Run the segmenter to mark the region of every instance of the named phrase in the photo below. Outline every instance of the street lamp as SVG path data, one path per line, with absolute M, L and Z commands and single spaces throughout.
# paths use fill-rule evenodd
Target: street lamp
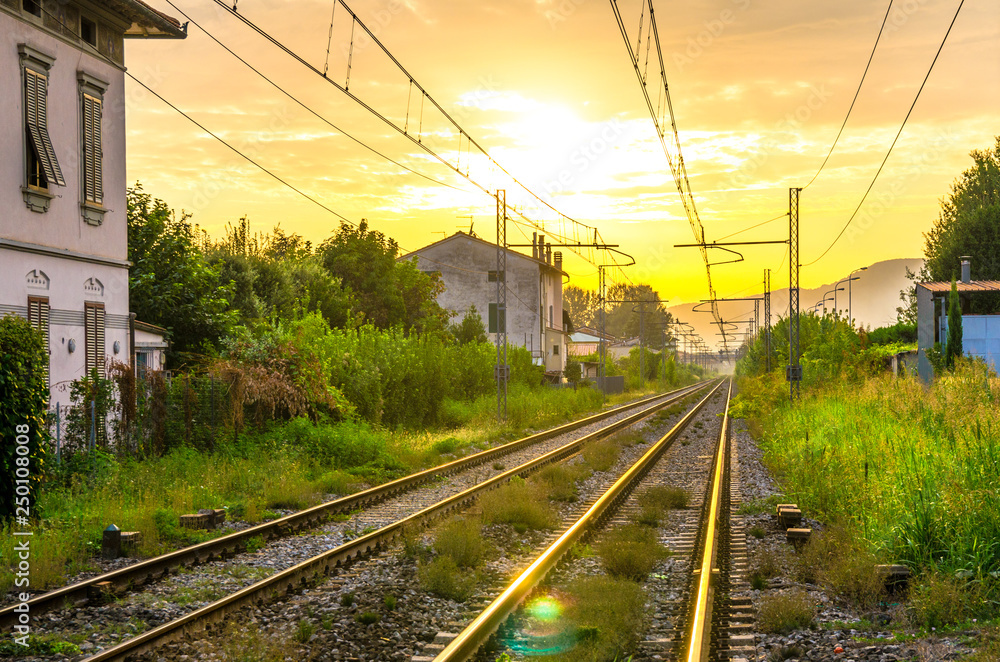
M 848 289 L 849 295 L 849 307 L 848 312 L 849 322 L 853 328 L 853 321 L 851 303 L 851 280 L 850 276 L 857 272 L 867 270 L 869 267 L 865 266 L 850 272 L 849 277 L 848 283 L 849 287 Z
M 850 295 L 850 287 L 851 281 L 860 279 L 857 277 L 849 276 L 848 278 L 842 279 L 837 282 L 835 286 L 839 286 L 842 283 L 848 283 L 848 289 Z M 835 299 L 834 304 L 835 302 L 835 311 L 839 313 L 839 310 L 837 306 L 836 299 L 836 293 L 834 293 Z M 843 288 L 840 289 L 843 290 Z
M 836 291 L 842 291 L 846 288 L 838 288 L 834 288 L 824 293 L 824 297 L 822 301 L 824 305 L 823 306 L 823 313 L 825 317 L 826 312 L 826 308 L 825 304 L 827 300 L 830 300 L 829 296 L 828 296 L 831 292 L 834 293 L 833 301 L 835 302 L 836 298 Z

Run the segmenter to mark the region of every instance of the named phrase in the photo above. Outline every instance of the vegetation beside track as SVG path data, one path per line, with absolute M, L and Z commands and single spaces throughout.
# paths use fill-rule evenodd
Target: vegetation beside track
M 820 580 L 862 608 L 878 602 L 868 586 L 874 562 L 906 564 L 918 575 L 911 592 L 909 615 L 916 626 L 939 627 L 971 619 L 995 618 L 1000 612 L 1000 429 L 995 418 L 1000 396 L 1000 379 L 981 362 L 960 359 L 954 369 L 939 376 L 929 387 L 913 376 L 894 377 L 882 370 L 864 346 L 864 338 L 838 319 L 817 320 L 808 315 L 803 322 L 820 324 L 805 353 L 807 380 L 799 404 L 789 404 L 788 385 L 782 373 L 753 374 L 746 362 L 732 415 L 747 418 L 769 465 L 778 477 L 787 502 L 796 502 L 807 514 L 839 529 L 836 538 L 851 545 L 826 544 L 824 558 L 814 558 Z

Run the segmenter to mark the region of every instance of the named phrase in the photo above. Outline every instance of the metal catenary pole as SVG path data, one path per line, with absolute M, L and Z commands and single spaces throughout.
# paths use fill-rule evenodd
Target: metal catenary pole
M 496 342 L 497 356 L 496 367 L 497 391 L 497 417 L 500 424 L 506 423 L 507 417 L 507 344 L 506 319 L 506 229 L 507 211 L 505 199 L 505 190 L 498 190 L 496 199 L 497 203 L 497 278 Z
M 799 399 L 800 391 L 801 372 L 800 355 L 799 279 L 799 197 L 802 188 L 789 188 L 789 350 L 788 378 L 790 385 L 790 400 L 794 402 Z
M 764 269 L 764 315 L 765 333 L 764 337 L 765 353 L 765 368 L 767 373 L 770 373 L 771 367 L 771 304 L 770 269 Z

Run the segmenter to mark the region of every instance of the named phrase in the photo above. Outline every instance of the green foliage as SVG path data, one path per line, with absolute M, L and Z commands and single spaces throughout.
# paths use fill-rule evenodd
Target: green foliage
M 1000 280 L 1000 136 L 991 149 L 971 151 L 973 166 L 962 173 L 952 186 L 949 196 L 942 200 L 941 211 L 931 230 L 925 234 L 925 268 L 920 280 L 948 281 L 959 267 L 961 256 L 971 256 L 972 278 L 976 280 Z M 984 294 L 970 298 L 970 313 L 992 314 L 1000 307 L 1000 295 Z
M 371 625 L 381 620 L 381 616 L 378 613 L 369 611 L 356 614 L 355 619 L 357 622 L 363 625 Z
M 643 581 L 659 562 L 670 555 L 670 551 L 657 541 L 657 532 L 649 527 L 636 525 L 627 525 L 606 532 L 597 546 L 597 551 L 602 560 L 606 572 L 612 577 L 639 581 Z
M 760 631 L 770 633 L 786 633 L 798 629 L 804 629 L 809 627 L 814 617 L 815 609 L 811 600 L 806 593 L 799 591 L 794 591 L 789 593 L 779 593 L 765 596 L 761 601 L 758 612 L 757 625 Z
M 355 313 L 364 321 L 382 330 L 398 326 L 408 331 L 427 332 L 444 330 L 449 315 L 436 303 L 436 297 L 443 287 L 438 278 L 420 272 L 411 261 L 397 261 L 398 244 L 378 231 L 370 230 L 367 221 L 363 219 L 357 228 L 343 223 L 334 236 L 323 242 L 317 250 L 317 255 L 328 272 L 339 279 L 352 292 Z
M 955 360 L 962 355 L 963 336 L 961 302 L 958 294 L 956 281 L 952 279 L 948 308 L 948 335 L 945 347 L 945 366 L 950 369 L 954 368 Z
M 868 341 L 873 345 L 907 344 L 917 342 L 917 336 L 916 323 L 898 322 L 896 324 L 877 328 L 870 331 L 867 334 Z
M 418 579 L 423 589 L 437 596 L 459 602 L 463 602 L 472 596 L 476 582 L 476 576 L 474 572 L 461 570 L 453 558 L 447 555 L 441 555 L 429 563 L 422 565 L 418 568 Z
M 45 419 L 48 399 L 45 371 L 48 364 L 48 353 L 42 335 L 34 329 L 27 320 L 8 315 L 0 319 L 0 416 L 0 436 L 4 441 L 0 450 L 0 469 L 5 477 L 0 488 L 0 523 L 14 517 L 16 507 L 33 514 L 35 499 L 45 465 L 45 445 L 48 435 Z
M 167 328 L 171 338 L 171 349 L 167 360 L 176 361 L 180 352 L 211 352 L 237 318 L 229 305 L 234 290 L 207 261 L 198 247 L 197 229 L 189 222 L 190 215 L 183 214 L 179 220 L 166 203 L 144 192 L 139 183 L 127 191 L 128 258 L 133 263 L 129 271 L 129 294 L 130 308 L 140 320 Z
M 572 358 L 568 358 L 564 370 L 564 374 L 568 382 L 575 385 L 579 382 L 582 376 L 582 367 L 579 361 Z
M 485 326 L 481 317 L 475 306 L 471 305 L 463 317 L 461 322 L 457 324 L 453 324 L 449 326 L 449 331 L 455 339 L 457 343 L 461 344 L 476 343 L 481 344 L 486 343 L 488 339 L 485 330 Z
M 649 622 L 649 612 L 646 607 L 647 595 L 640 585 L 631 581 L 600 576 L 580 578 L 566 588 L 571 597 L 565 615 L 576 635 L 575 647 L 556 659 L 570 661 L 614 662 L 627 659 L 627 655 L 636 649 Z
M 485 553 L 484 543 L 481 534 L 482 524 L 479 520 L 471 518 L 455 518 L 446 524 L 438 531 L 434 541 L 433 548 L 438 555 L 447 556 L 453 559 L 458 567 L 466 569 L 478 567 L 483 562 Z
M 555 525 L 556 519 L 546 500 L 540 497 L 536 486 L 528 483 L 520 478 L 513 478 L 509 483 L 481 497 L 484 521 L 491 524 L 511 524 L 516 530 L 523 531 L 530 529 L 549 529 Z

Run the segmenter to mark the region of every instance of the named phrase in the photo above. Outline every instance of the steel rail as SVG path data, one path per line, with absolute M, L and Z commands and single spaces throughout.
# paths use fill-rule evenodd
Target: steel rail
M 716 563 L 722 490 L 726 464 L 728 429 L 728 415 L 729 405 L 732 394 L 732 382 L 730 382 L 712 477 L 711 492 L 704 527 L 704 540 L 697 580 L 697 591 L 692 602 L 694 609 L 688 643 L 687 662 L 703 662 L 709 659 L 712 619 L 712 607 L 715 590 Z
M 586 512 L 582 517 L 573 524 L 460 633 L 434 658 L 434 662 L 465 662 L 474 656 L 534 588 L 572 547 L 581 536 L 601 521 L 608 510 L 626 498 L 636 483 L 643 477 L 691 420 L 715 394 L 724 383 L 720 382 L 690 411 L 615 482 Z
M 151 650 L 176 638 L 189 629 L 195 629 L 220 620 L 227 614 L 243 607 L 276 596 L 330 574 L 337 568 L 350 561 L 380 549 L 407 532 L 426 525 L 434 518 L 469 504 L 486 491 L 500 486 L 516 476 L 526 475 L 545 465 L 565 458 L 577 452 L 587 443 L 607 436 L 652 415 L 657 411 L 711 384 L 703 382 L 666 396 L 658 396 L 663 400 L 523 464 L 484 481 L 407 517 L 320 554 L 174 620 L 142 633 L 126 641 L 86 658 L 83 662 L 104 662 L 119 660 Z
M 631 408 L 640 407 L 660 399 L 694 390 L 705 383 L 701 383 L 648 397 L 543 431 L 518 440 L 434 467 L 264 523 L 201 543 L 183 548 L 35 596 L 26 602 L 33 615 L 69 606 L 81 606 L 89 601 L 98 584 L 110 581 L 113 594 L 118 595 L 134 587 L 143 585 L 164 577 L 180 568 L 227 557 L 245 549 L 249 540 L 259 536 L 268 541 L 317 525 L 334 514 L 350 512 L 404 492 L 439 476 L 447 476 L 476 465 L 488 462 L 525 447 L 600 421 Z M 0 609 L 0 629 L 18 622 L 17 604 Z

